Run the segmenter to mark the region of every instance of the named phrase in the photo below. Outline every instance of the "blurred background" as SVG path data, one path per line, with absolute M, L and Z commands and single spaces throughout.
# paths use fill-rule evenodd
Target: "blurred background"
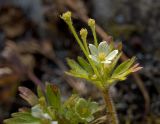
M 78 92 L 82 97 L 91 98 L 102 103 L 103 101 L 100 94 L 95 87 L 86 84 L 84 80 L 77 79 L 64 75 L 64 71 L 68 69 L 65 58 L 68 57 L 76 59 L 77 55 L 82 53 L 65 23 L 60 19 L 60 15 L 64 12 L 68 10 L 72 11 L 73 15 L 73 21 L 78 33 L 82 27 L 86 27 L 89 31 L 88 42 L 92 42 L 93 40 L 91 32 L 87 26 L 87 18 L 94 18 L 98 26 L 97 32 L 99 40 L 111 40 L 111 35 L 116 43 L 123 42 L 123 50 L 126 56 L 122 58 L 123 61 L 127 57 L 136 56 L 139 63 L 145 68 L 137 74 L 129 76 L 128 80 L 122 82 L 114 86 L 111 91 L 115 102 L 117 111 L 121 124 L 160 124 L 160 0 L 0 0 L 0 123 L 2 123 L 3 119 L 10 117 L 11 113 L 18 111 L 18 108 L 24 106 L 28 107 L 27 103 L 19 97 L 17 87 L 21 85 L 29 88 L 36 92 L 36 86 L 47 81 L 58 85 L 65 100 L 73 92 Z

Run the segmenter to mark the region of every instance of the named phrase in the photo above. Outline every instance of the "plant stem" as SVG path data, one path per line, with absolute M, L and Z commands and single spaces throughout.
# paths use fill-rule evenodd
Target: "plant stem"
M 98 47 L 98 43 L 96 34 L 95 27 L 91 29 L 93 34 L 94 39 L 94 43 L 96 47 Z
M 75 29 L 71 21 L 69 24 L 68 22 L 68 25 L 71 31 L 79 45 L 85 55 L 92 67 L 94 71 L 98 78 L 99 77 L 100 79 L 100 75 L 97 69 L 90 58 L 89 59 L 88 54 L 80 39 L 77 34 Z
M 117 115 L 115 110 L 115 106 L 114 105 L 111 97 L 109 92 L 109 88 L 107 88 L 107 89 L 103 91 L 103 96 L 106 104 L 107 114 L 107 120 L 108 120 L 107 124 L 118 124 L 118 120 Z
M 89 54 L 89 49 L 88 48 L 86 39 L 82 39 L 84 46 L 88 54 Z

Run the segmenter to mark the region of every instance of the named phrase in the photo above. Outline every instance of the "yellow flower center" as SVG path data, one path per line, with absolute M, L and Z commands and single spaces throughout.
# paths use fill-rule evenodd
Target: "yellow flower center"
M 103 52 L 101 53 L 99 53 L 98 57 L 100 61 L 105 61 L 106 54 Z

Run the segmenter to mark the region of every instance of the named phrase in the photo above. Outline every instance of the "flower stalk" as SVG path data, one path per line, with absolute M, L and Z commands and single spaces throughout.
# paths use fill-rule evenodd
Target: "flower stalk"
M 111 96 L 109 90 L 109 88 L 105 89 L 103 92 L 102 90 L 104 100 L 105 100 L 106 107 L 107 111 L 107 115 L 105 116 L 107 116 L 107 120 L 108 122 L 106 123 L 113 124 L 118 124 L 118 120 L 115 107 Z
M 98 43 L 96 34 L 95 25 L 95 20 L 93 19 L 89 19 L 88 22 L 88 24 L 91 29 L 94 39 L 94 44 L 97 48 L 98 47 Z
M 64 13 L 61 17 L 67 24 L 68 26 L 75 38 L 83 52 L 91 65 L 94 71 L 97 76 L 97 77 L 101 77 L 100 76 L 98 71 L 89 57 L 86 50 L 81 41 L 77 34 L 75 29 L 72 23 L 71 14 L 71 12 L 67 11 L 69 12 Z
M 85 48 L 88 54 L 89 54 L 89 51 L 87 43 L 87 37 L 88 33 L 87 29 L 83 28 L 80 30 L 80 35 L 83 42 Z

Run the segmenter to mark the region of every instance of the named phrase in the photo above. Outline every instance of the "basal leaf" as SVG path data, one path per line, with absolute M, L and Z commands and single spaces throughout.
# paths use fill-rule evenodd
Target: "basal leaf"
M 98 107 L 98 103 L 94 102 L 89 102 L 89 106 L 91 110 L 92 115 L 93 114 L 98 111 L 99 105 Z
M 29 113 L 21 112 L 16 113 L 12 114 L 12 116 L 13 118 L 8 119 L 4 120 L 4 124 L 41 124 L 41 123 L 40 119 L 34 117 Z
M 92 114 L 94 114 L 97 108 L 97 104 L 95 102 L 91 102 L 86 100 L 82 98 L 79 98 L 79 101 L 78 99 L 75 105 L 75 111 L 78 116 L 83 120 L 84 120 L 88 122 L 92 121 L 94 118 Z
M 80 98 L 79 97 L 77 94 L 73 94 L 64 102 L 64 106 L 68 108 L 69 108 L 75 105 L 76 101 Z
M 60 93 L 59 89 L 55 86 L 51 84 L 47 83 L 49 84 L 46 84 L 46 95 L 48 102 L 50 106 L 53 106 L 53 108 L 58 110 L 59 108 L 60 110 L 61 102 L 60 97 Z
M 30 116 L 32 115 L 28 112 L 15 112 L 17 113 L 12 113 L 11 116 L 14 117 L 19 117 L 22 116 L 20 117 L 26 116 Z

